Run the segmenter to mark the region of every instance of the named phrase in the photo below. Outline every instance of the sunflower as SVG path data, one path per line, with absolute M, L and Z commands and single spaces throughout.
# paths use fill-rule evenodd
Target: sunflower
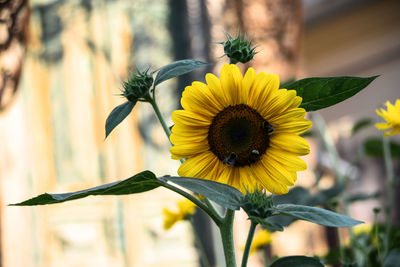
M 400 99 L 397 99 L 394 106 L 388 101 L 386 102 L 387 110 L 386 110 L 382 108 L 380 110 L 376 109 L 376 113 L 383 118 L 386 122 L 387 123 L 376 123 L 374 126 L 380 130 L 385 130 L 392 129 L 389 131 L 384 133 L 385 136 L 394 135 L 400 132 Z
M 293 186 L 297 178 L 297 172 L 307 169 L 304 161 L 298 157 L 310 153 L 309 144 L 299 135 L 311 127 L 311 122 L 304 118 L 306 111 L 299 107 L 303 98 L 297 96 L 294 90 L 279 89 L 279 76 L 262 72 L 257 75 L 253 68 L 249 68 L 243 77 L 237 66 L 225 64 L 221 69 L 220 80 L 212 74 L 206 74 L 206 83 L 196 81 L 184 89 L 181 101 L 183 110 L 177 110 L 172 113 L 172 119 L 175 124 L 172 129 L 170 139 L 173 146 L 170 150 L 172 159 L 187 159 L 178 170 L 179 176 L 194 177 L 212 180 L 233 186 L 245 193 L 256 189 L 264 189 L 276 194 L 283 194 L 288 192 L 288 186 Z

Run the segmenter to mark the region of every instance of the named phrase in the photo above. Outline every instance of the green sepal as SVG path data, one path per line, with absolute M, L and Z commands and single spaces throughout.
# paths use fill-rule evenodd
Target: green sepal
M 382 138 L 370 138 L 364 141 L 364 149 L 366 154 L 370 156 L 379 157 L 383 157 L 383 147 Z M 390 148 L 391 156 L 394 158 L 400 158 L 400 144 L 396 142 L 392 141 L 390 141 Z
M 238 210 L 241 206 L 241 202 L 244 196 L 240 191 L 233 187 L 226 184 L 204 179 L 185 177 L 178 177 L 167 176 L 159 179 L 172 182 L 193 192 L 201 195 L 211 200 L 220 205 L 233 210 Z
M 173 62 L 161 68 L 158 72 L 155 78 L 154 83 L 154 87 L 163 82 L 169 79 L 188 73 L 198 68 L 208 65 L 208 64 L 200 61 L 189 59 L 184 59 L 186 60 L 181 60 Z
M 334 105 L 347 99 L 359 92 L 367 86 L 379 76 L 365 77 L 367 78 L 358 77 L 342 76 L 340 77 L 322 77 L 306 78 L 287 84 L 285 88 L 289 90 L 296 90 L 298 96 L 302 97 L 303 99 L 300 107 L 303 108 L 307 111 L 314 111 Z
M 322 267 L 324 266 L 318 259 L 310 257 L 302 256 L 286 256 L 288 257 L 284 257 L 280 258 L 271 264 L 270 267 L 318 267 Z
M 291 216 L 297 219 L 303 220 L 315 223 L 320 225 L 334 227 L 351 227 L 363 223 L 354 219 L 325 209 L 301 205 L 291 204 L 283 204 L 275 206 L 275 211 L 281 215 Z
M 109 115 L 106 121 L 105 128 L 105 138 L 109 137 L 108 136 L 116 126 L 122 122 L 131 112 L 136 103 L 137 102 L 126 101 L 128 102 L 126 102 L 115 107 Z
M 153 173 L 149 171 L 144 171 L 124 180 L 106 184 L 91 188 L 79 191 L 67 193 L 56 194 L 52 194 L 46 193 L 25 201 L 15 204 L 11 204 L 11 206 L 27 206 L 42 205 L 59 203 L 78 199 L 83 198 L 88 196 L 103 195 L 122 195 L 140 193 L 148 191 L 156 188 L 160 186 L 161 184 Z

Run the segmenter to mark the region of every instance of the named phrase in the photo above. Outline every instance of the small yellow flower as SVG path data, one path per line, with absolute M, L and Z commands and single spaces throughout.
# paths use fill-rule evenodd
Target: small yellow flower
M 166 208 L 163 209 L 163 213 L 164 219 L 163 228 L 166 230 L 170 229 L 176 223 L 182 220 L 184 220 L 195 213 L 196 205 L 191 201 L 187 199 L 185 199 L 177 202 L 178 211 L 171 211 L 170 209 Z
M 264 229 L 261 230 L 254 236 L 252 244 L 250 250 L 250 254 L 251 254 L 261 249 L 272 242 L 272 237 L 270 232 Z
M 374 126 L 380 130 L 386 130 L 390 129 L 390 131 L 384 133 L 384 136 L 394 135 L 400 132 L 400 99 L 397 99 L 394 106 L 388 101 L 386 102 L 387 110 L 386 110 L 382 108 L 380 110 L 376 109 L 376 113 L 383 118 L 386 122 L 387 123 L 376 123 Z

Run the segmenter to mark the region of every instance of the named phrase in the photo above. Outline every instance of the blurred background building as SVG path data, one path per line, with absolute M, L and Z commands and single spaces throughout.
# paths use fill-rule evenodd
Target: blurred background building
M 375 109 L 387 100 L 393 101 L 399 97 L 400 71 L 400 2 L 395 0 L 279 0 L 231 1 L 177 0 L 163 1 L 127 0 L 101 1 L 79 0 L 5 0 L 0 2 L 0 238 L 0 267 L 97 266 L 200 266 L 189 223 L 182 223 L 167 231 L 162 230 L 162 207 L 173 206 L 178 197 L 164 189 L 123 197 L 93 197 L 51 206 L 29 207 L 14 207 L 6 206 L 45 192 L 69 192 L 127 178 L 142 170 L 149 169 L 159 175 L 176 173 L 178 162 L 171 160 L 168 151 L 169 144 L 149 105 L 138 103 L 131 115 L 104 141 L 104 123 L 111 109 L 123 101 L 118 95 L 130 70 L 148 68 L 154 70 L 176 59 L 193 58 L 217 64 L 160 85 L 157 94 L 163 112 L 171 124 L 170 112 L 179 107 L 179 96 L 185 86 L 194 80 L 202 80 L 205 72 L 218 72 L 221 65 L 226 62 L 219 42 L 225 40 L 224 32 L 234 35 L 240 30 L 253 37 L 259 51 L 252 64 L 257 70 L 278 73 L 283 81 L 295 77 L 352 75 L 357 76 L 381 75 L 375 82 L 353 98 L 333 107 L 321 111 L 343 158 L 350 161 L 354 158 L 358 139 L 350 139 L 351 125 L 360 118 L 374 117 Z M 275 234 L 271 252 L 281 255 L 303 254 L 312 255 L 326 252 L 327 246 L 325 229 L 298 221 L 282 234 Z M 366 158 L 362 167 L 363 179 L 354 180 L 349 187 L 372 193 L 382 188 L 379 165 L 373 158 Z M 221 266 L 221 255 L 210 252 L 219 244 L 211 224 L 198 223 L 212 262 Z M 379 205 L 379 199 L 352 205 L 351 213 L 355 218 L 369 222 L 373 220 L 372 207 Z M 245 216 L 238 216 L 236 241 L 239 251 L 247 233 L 247 222 Z M 299 185 L 309 186 L 313 179 L 307 172 L 299 176 Z M 307 159 L 312 166 L 321 157 L 314 152 Z M 248 266 L 261 266 L 260 259 L 254 256 Z M 198 213 L 196 222 L 208 222 L 205 217 Z M 361 135 L 380 135 L 375 130 L 368 130 Z

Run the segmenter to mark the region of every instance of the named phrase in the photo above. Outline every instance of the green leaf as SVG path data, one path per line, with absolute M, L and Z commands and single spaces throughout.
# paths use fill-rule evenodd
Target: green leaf
M 220 205 L 228 208 L 234 210 L 238 210 L 241 204 L 241 200 L 244 196 L 239 190 L 226 184 L 204 179 L 185 177 L 174 177 L 167 176 L 159 179 L 163 180 L 170 181 L 176 184 L 192 191 L 193 192 L 204 196 Z
M 351 97 L 369 85 L 372 81 L 379 76 L 368 77 L 366 78 L 342 76 L 344 77 L 327 77 L 307 78 L 287 84 L 286 89 L 297 90 L 297 95 L 303 98 L 301 106 L 299 106 L 309 111 L 314 111 L 334 105 Z
M 380 138 L 369 138 L 364 142 L 364 146 L 365 152 L 367 155 L 377 157 L 383 157 L 383 148 L 382 139 Z M 400 144 L 393 141 L 391 141 L 390 144 L 391 156 L 396 158 L 400 158 Z
M 196 69 L 207 65 L 208 64 L 203 62 L 195 60 L 187 59 L 186 60 L 182 60 L 176 61 L 165 66 L 160 69 L 157 74 L 154 82 L 154 86 L 155 86 L 169 79 L 188 73 Z
M 68 193 L 56 194 L 52 194 L 46 193 L 25 201 L 15 204 L 10 204 L 13 206 L 25 206 L 42 205 L 59 203 L 69 201 L 86 197 L 92 195 L 120 195 L 140 193 L 154 189 L 160 186 L 161 184 L 157 179 L 153 173 L 149 171 L 144 171 L 134 176 L 124 180 L 102 185 L 95 187 L 79 191 Z
M 324 266 L 320 261 L 316 259 L 311 257 L 301 256 L 286 256 L 288 257 L 284 257 L 280 258 L 271 264 L 270 267 L 322 267 Z
M 394 248 L 396 249 L 392 249 L 388 254 L 384 262 L 384 263 L 383 267 L 394 267 L 399 266 L 400 260 L 400 248 Z
M 106 138 L 116 126 L 120 123 L 129 115 L 136 103 L 137 102 L 132 102 L 128 101 L 122 104 L 121 104 L 114 108 L 108 117 L 106 121 L 105 129 L 106 133 Z
M 259 224 L 264 228 L 271 232 L 278 231 L 283 231 L 283 226 L 278 223 L 272 222 L 267 219 L 263 219 L 258 217 L 252 216 L 250 216 L 249 219 Z
M 282 215 L 291 216 L 303 220 L 326 226 L 335 227 L 350 227 L 362 223 L 361 221 L 358 221 L 346 216 L 327 210 L 319 208 L 301 205 L 289 204 L 283 204 L 275 206 L 276 210 Z
M 369 118 L 365 118 L 360 120 L 355 123 L 352 129 L 352 135 L 354 135 L 361 130 L 369 126 L 373 123 L 373 120 Z

